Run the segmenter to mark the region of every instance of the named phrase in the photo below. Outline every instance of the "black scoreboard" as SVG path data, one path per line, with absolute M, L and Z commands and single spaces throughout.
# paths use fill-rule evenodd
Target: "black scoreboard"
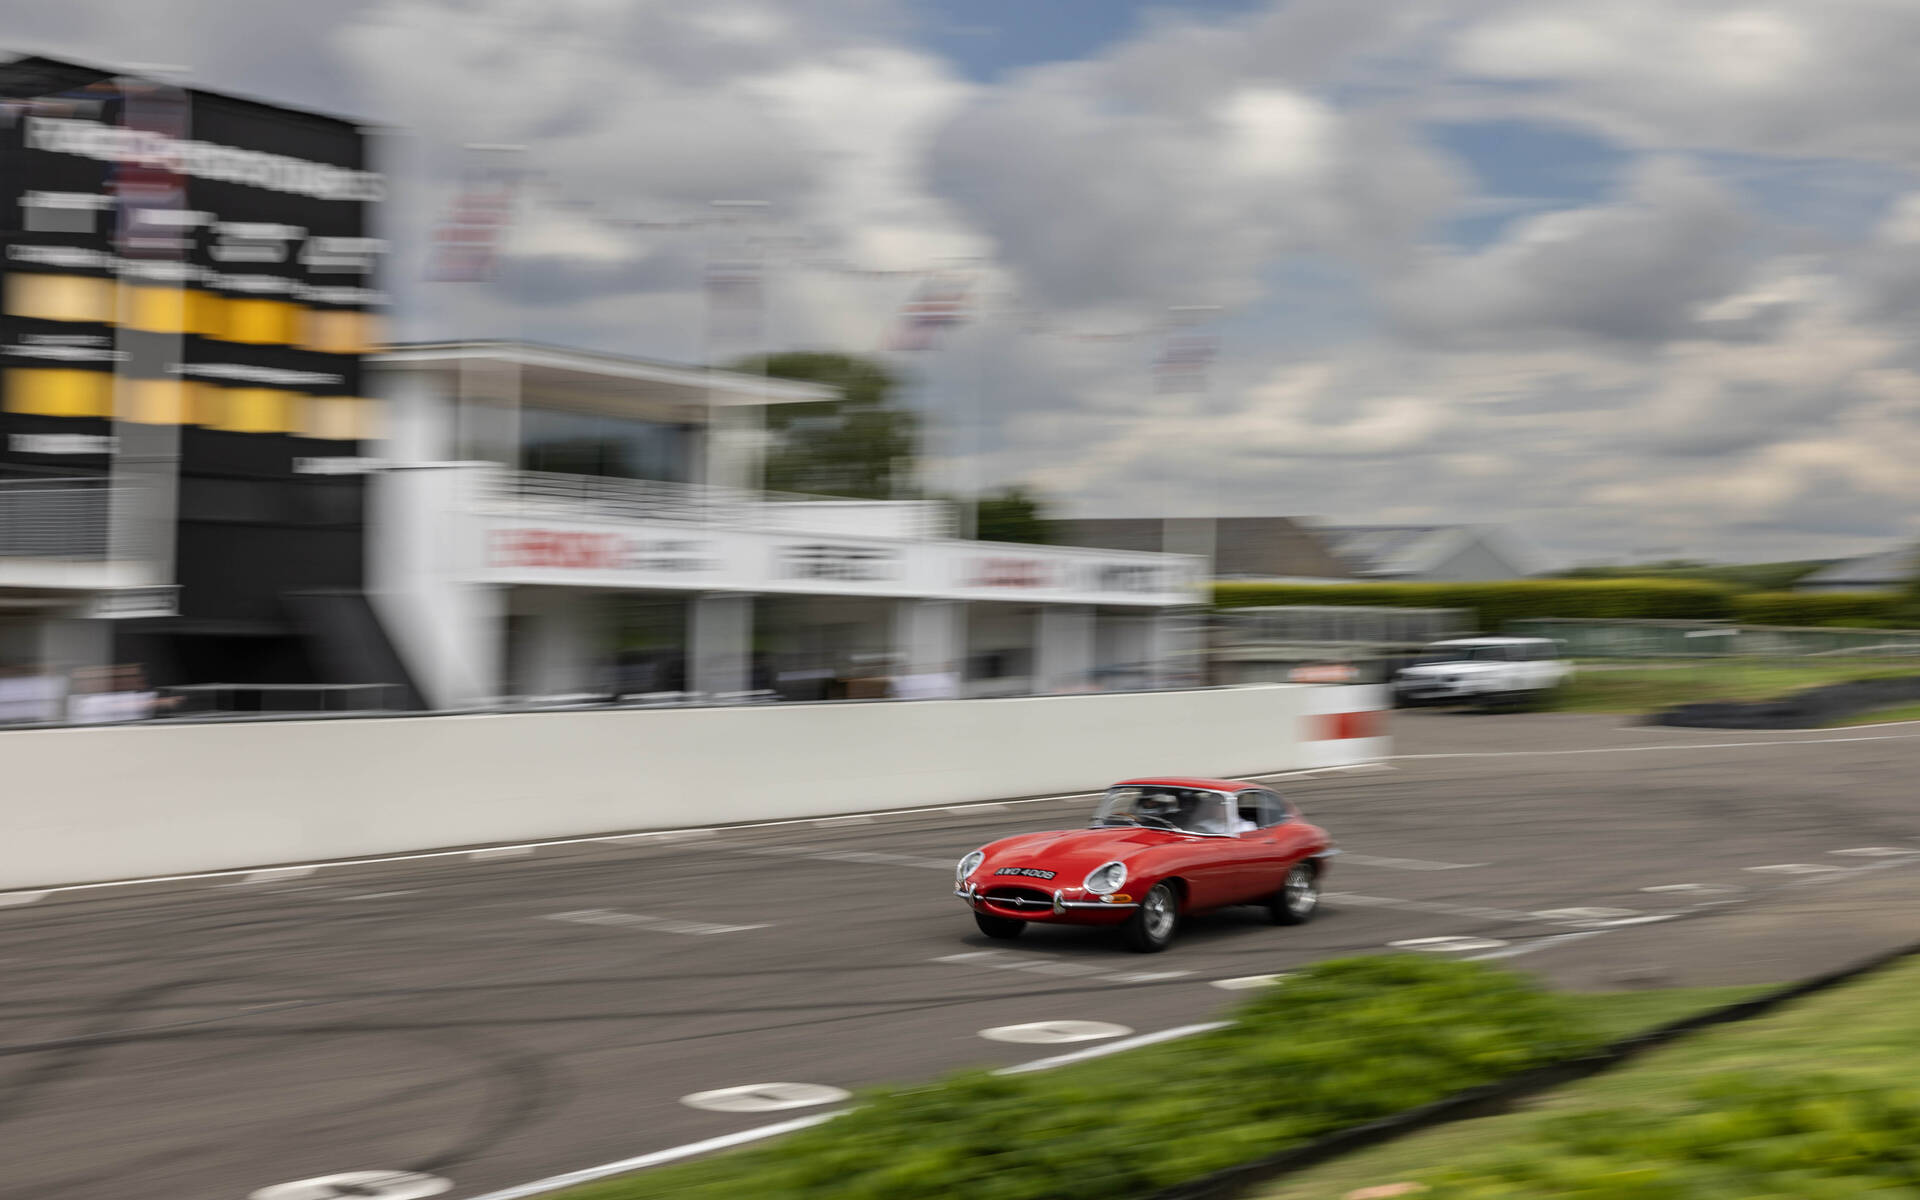
M 378 404 L 365 394 L 363 360 L 379 339 L 377 272 L 384 248 L 370 227 L 383 193 L 383 177 L 368 167 L 368 131 L 349 121 L 42 57 L 0 63 L 0 475 L 170 477 L 176 486 L 168 548 L 180 593 L 176 617 L 123 624 L 123 632 L 168 642 L 143 647 L 157 674 L 195 683 L 220 674 L 286 679 L 314 654 L 291 597 L 361 588 L 364 544 L 363 478 L 327 469 L 360 455 L 362 441 L 377 434 Z

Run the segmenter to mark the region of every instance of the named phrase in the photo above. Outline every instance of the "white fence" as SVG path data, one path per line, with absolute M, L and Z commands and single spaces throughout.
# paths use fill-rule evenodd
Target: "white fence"
M 1155 773 L 1240 775 L 1329 764 L 1384 751 L 1384 742 L 1329 748 L 1379 731 L 1329 719 L 1326 713 L 1376 705 L 1377 689 L 1278 685 L 1176 692 L 990 700 L 513 714 L 0 732 L 9 803 L 0 807 L 0 888 L 22 888 L 593 834 L 826 815 L 1096 789 L 1122 777 Z

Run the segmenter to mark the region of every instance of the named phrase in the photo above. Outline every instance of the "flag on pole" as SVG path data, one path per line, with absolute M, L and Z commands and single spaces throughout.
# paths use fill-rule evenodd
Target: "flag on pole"
M 928 350 L 936 346 L 943 331 L 963 324 L 968 317 L 972 283 L 966 276 L 944 275 L 932 278 L 921 285 L 901 310 L 899 322 L 887 348 L 902 351 Z
M 1208 368 L 1215 354 L 1215 340 L 1212 336 L 1186 333 L 1170 336 L 1153 364 L 1157 391 L 1164 393 L 1204 391 Z
M 425 270 L 427 282 L 484 282 L 492 277 L 502 239 L 511 220 L 519 183 L 518 172 L 495 170 L 471 172 L 446 217 L 434 233 Z

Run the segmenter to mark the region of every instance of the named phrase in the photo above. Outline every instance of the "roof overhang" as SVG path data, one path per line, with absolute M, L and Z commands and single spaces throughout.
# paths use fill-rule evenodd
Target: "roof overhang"
M 840 398 L 832 387 L 714 369 L 666 364 L 619 355 L 507 341 L 478 341 L 396 344 L 379 351 L 369 361 L 383 369 L 446 375 L 450 380 L 466 367 L 516 367 L 527 390 L 613 400 L 625 395 L 631 399 L 712 408 L 831 402 Z

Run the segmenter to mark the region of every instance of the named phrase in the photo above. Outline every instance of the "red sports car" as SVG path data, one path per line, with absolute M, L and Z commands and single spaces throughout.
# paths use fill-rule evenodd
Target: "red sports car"
M 1304 924 L 1315 912 L 1328 859 L 1337 853 L 1325 831 L 1302 820 L 1299 811 L 1269 788 L 1230 780 L 1168 777 L 1126 780 L 1109 789 L 1086 829 L 1025 834 L 1001 840 L 965 855 L 956 866 L 956 894 L 967 901 L 983 934 L 1002 939 L 1017 937 L 1030 921 L 1119 927 L 1126 945 L 1138 952 L 1160 951 L 1172 941 L 1181 915 L 1236 904 L 1264 905 L 1275 924 Z

